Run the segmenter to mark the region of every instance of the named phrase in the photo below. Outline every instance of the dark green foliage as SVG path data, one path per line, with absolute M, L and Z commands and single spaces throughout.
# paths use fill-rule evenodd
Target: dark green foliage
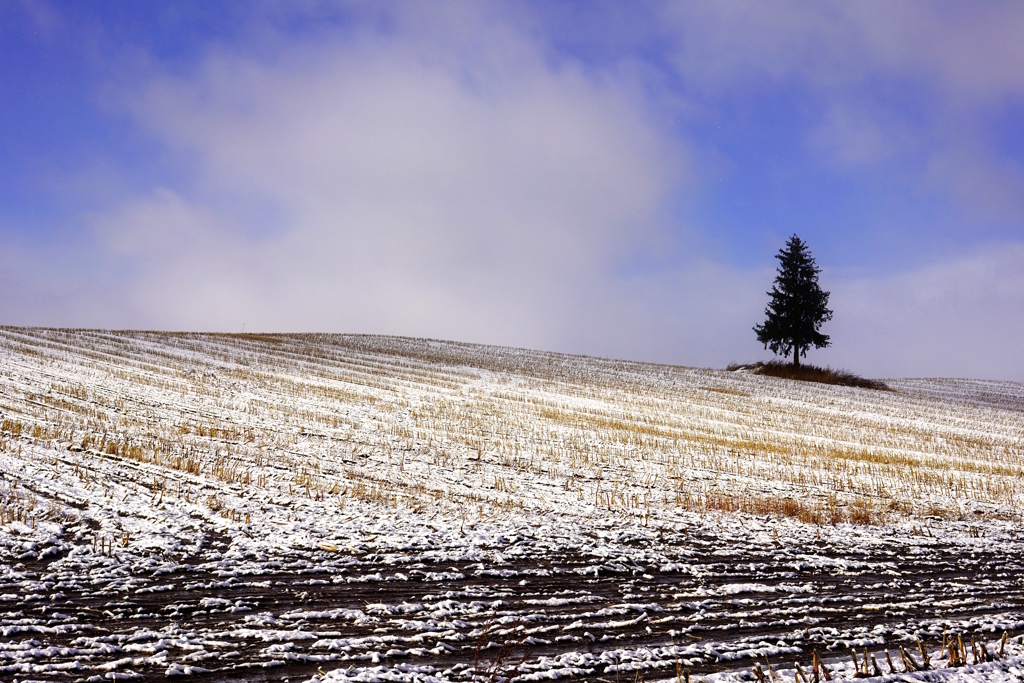
M 776 256 L 780 263 L 777 276 L 770 292 L 771 299 L 765 311 L 767 317 L 765 323 L 754 327 L 758 341 L 778 355 L 786 357 L 792 352 L 795 366 L 799 366 L 799 360 L 811 346 L 821 348 L 829 346 L 829 336 L 819 333 L 821 325 L 832 318 L 832 311 L 827 308 L 829 292 L 822 291 L 818 284 L 819 269 L 804 242 L 794 234 Z

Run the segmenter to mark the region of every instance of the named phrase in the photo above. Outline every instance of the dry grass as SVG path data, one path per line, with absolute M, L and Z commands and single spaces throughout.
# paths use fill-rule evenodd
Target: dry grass
M 906 517 L 974 518 L 979 503 L 993 516 L 1006 516 L 1024 503 L 1024 416 L 1016 388 L 993 384 L 980 404 L 904 391 L 853 392 L 767 381 L 758 375 L 654 365 L 401 338 L 330 335 L 216 335 L 1 328 L 0 333 L 0 449 L 10 453 L 32 444 L 56 446 L 91 490 L 106 491 L 96 474 L 101 458 L 116 459 L 120 467 L 106 474 L 147 490 L 156 504 L 166 496 L 206 501 L 233 521 L 249 513 L 212 495 L 209 486 L 229 486 L 242 493 L 258 489 L 328 505 L 375 504 L 480 518 L 524 509 L 561 510 L 585 516 L 598 510 L 645 520 L 677 511 L 742 513 L 788 517 L 814 523 L 870 523 Z M 943 387 L 944 395 L 974 396 L 976 386 Z
M 775 360 L 767 362 L 759 362 L 743 365 L 734 363 L 727 366 L 727 371 L 746 370 L 755 374 L 801 381 L 879 390 L 889 390 L 888 386 L 880 380 L 867 379 L 854 374 L 844 369 L 834 369 L 830 367 L 823 367 L 807 364 L 796 366 L 787 362 Z

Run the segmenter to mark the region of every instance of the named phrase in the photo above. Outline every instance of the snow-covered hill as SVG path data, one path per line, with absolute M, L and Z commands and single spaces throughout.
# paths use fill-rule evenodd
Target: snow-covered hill
M 0 677 L 200 674 L 219 681 L 315 675 L 371 680 L 604 677 L 647 670 L 646 677 L 729 670 L 759 656 L 807 664 L 811 650 L 891 646 L 951 631 L 993 635 L 1023 627 L 1019 530 L 1024 476 L 1024 385 L 947 379 L 889 381 L 892 392 L 812 385 L 743 373 L 672 367 L 424 340 L 336 335 L 214 335 L 3 328 L 0 333 Z M 981 667 L 1009 676 L 1010 658 Z

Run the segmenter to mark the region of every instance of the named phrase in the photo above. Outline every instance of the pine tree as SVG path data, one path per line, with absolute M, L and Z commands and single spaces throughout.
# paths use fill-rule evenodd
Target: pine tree
M 827 308 L 830 293 L 822 290 L 818 284 L 819 269 L 804 242 L 794 234 L 776 256 L 780 263 L 777 276 L 769 294 L 772 298 L 765 311 L 767 318 L 763 325 L 754 325 L 758 341 L 778 355 L 787 357 L 792 350 L 794 366 L 799 366 L 799 359 L 810 347 L 821 348 L 829 346 L 829 336 L 819 333 L 821 325 L 832 318 L 832 311 Z

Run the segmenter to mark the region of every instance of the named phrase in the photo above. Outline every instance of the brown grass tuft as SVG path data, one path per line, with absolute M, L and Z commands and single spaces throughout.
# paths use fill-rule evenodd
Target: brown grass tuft
M 854 374 L 844 369 L 833 369 L 829 367 L 824 368 L 812 365 L 802 365 L 798 366 L 782 361 L 774 360 L 769 362 L 759 362 L 744 365 L 733 363 L 727 367 L 727 371 L 747 370 L 755 374 L 795 380 L 879 390 L 890 390 L 886 384 L 879 380 L 867 379 Z

